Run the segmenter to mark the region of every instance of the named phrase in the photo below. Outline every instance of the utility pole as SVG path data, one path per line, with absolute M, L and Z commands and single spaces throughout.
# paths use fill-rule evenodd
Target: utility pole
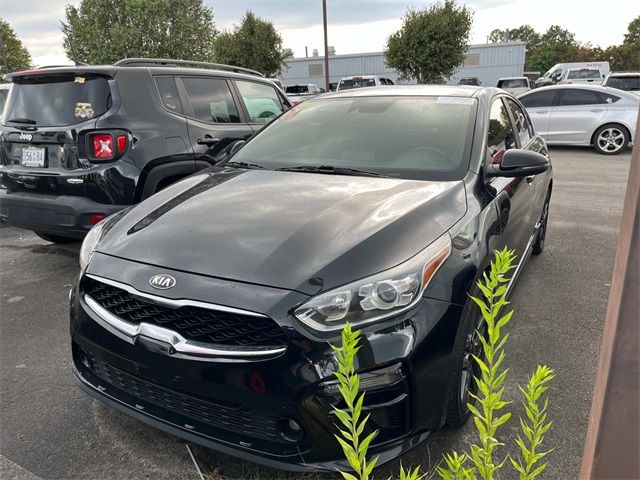
M 328 93 L 330 89 L 329 74 L 329 66 L 328 49 L 327 26 L 327 15 L 326 0 L 323 0 L 323 18 L 324 40 L 324 61 L 325 83 L 325 89 Z

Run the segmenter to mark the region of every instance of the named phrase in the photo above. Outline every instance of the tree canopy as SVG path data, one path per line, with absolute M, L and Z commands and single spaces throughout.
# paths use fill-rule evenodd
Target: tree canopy
M 247 11 L 239 24 L 230 31 L 219 33 L 214 42 L 214 58 L 216 62 L 241 66 L 259 71 L 267 76 L 274 76 L 280 73 L 285 66 L 284 60 L 293 56 L 293 51 L 282 46 L 282 38 L 271 22 L 265 20 L 258 17 L 251 11 Z
M 32 68 L 32 59 L 30 54 L 24 46 L 9 23 L 0 17 L 0 76 L 10 72 Z
M 624 42 L 620 45 L 611 46 L 604 49 L 598 46 L 593 46 L 590 42 L 582 43 L 577 41 L 573 33 L 556 25 L 551 26 L 547 31 L 541 34 L 537 32 L 529 25 L 525 25 L 509 30 L 509 41 L 519 40 L 527 42 L 527 55 L 524 69 L 545 72 L 556 63 L 567 62 L 609 61 L 611 66 L 612 70 L 640 70 L 640 17 L 636 17 L 629 23 L 627 32 L 624 36 Z M 489 40 L 495 44 L 504 41 L 504 31 L 499 29 L 495 29 L 490 33 Z
M 121 58 L 134 57 L 147 57 L 170 58 L 204 61 L 211 60 L 213 52 L 213 41 L 216 34 L 212 10 L 203 4 L 203 0 L 82 0 L 80 6 L 66 5 L 65 21 L 60 24 L 64 37 L 63 44 L 68 57 L 77 61 L 96 64 L 109 64 Z
M 438 3 L 421 10 L 409 9 L 403 20 L 402 28 L 388 38 L 385 55 L 388 66 L 397 70 L 401 79 L 406 80 L 416 78 L 419 83 L 441 83 L 453 74 L 456 68 L 463 64 L 468 46 L 473 13 L 465 6 L 458 6 L 455 0 L 445 0 L 444 3 Z

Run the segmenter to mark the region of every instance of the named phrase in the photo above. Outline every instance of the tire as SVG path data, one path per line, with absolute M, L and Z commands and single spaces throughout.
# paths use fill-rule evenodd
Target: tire
M 608 124 L 601 127 L 594 133 L 593 140 L 594 147 L 598 153 L 606 155 L 615 155 L 620 153 L 625 150 L 630 140 L 629 134 L 626 128 L 620 125 L 614 124 Z
M 477 331 L 482 335 L 486 335 L 486 325 L 478 307 L 472 300 L 468 299 L 463 309 L 457 335 L 454 343 L 453 354 L 453 368 L 448 403 L 446 424 L 452 428 L 461 428 L 468 420 L 471 413 L 466 405 L 474 400 L 469 396 L 468 391 L 477 394 L 478 390 L 473 376 L 479 377 L 481 373 L 479 368 L 471 356 L 471 352 L 484 359 L 483 349 Z M 482 294 L 475 284 L 469 293 L 474 296 L 482 298 Z
M 535 242 L 532 248 L 532 255 L 540 255 L 544 249 L 547 229 L 548 217 L 550 198 L 551 192 L 549 192 L 546 197 L 541 216 L 540 223 L 540 227 L 537 234 Z
M 76 238 L 67 237 L 40 232 L 35 231 L 34 233 L 42 239 L 52 243 L 59 244 L 69 244 L 73 243 L 80 242 L 80 240 Z

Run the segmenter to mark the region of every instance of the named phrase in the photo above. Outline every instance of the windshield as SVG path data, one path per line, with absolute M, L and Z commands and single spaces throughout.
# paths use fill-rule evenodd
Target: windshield
M 287 86 L 286 89 L 286 93 L 289 94 L 300 94 L 309 93 L 309 90 L 307 85 L 294 85 L 292 86 Z
M 98 116 L 107 111 L 110 101 L 110 90 L 107 80 L 102 77 L 84 75 L 80 76 L 66 74 L 54 76 L 43 76 L 27 79 L 17 79 L 14 84 L 13 102 L 5 116 L 5 123 L 11 119 L 32 120 L 34 125 L 45 126 L 64 126 L 78 123 Z
M 479 86 L 479 81 L 475 78 L 463 78 L 459 81 L 459 85 L 475 86 Z
M 233 161 L 259 165 L 269 169 L 318 166 L 364 170 L 392 177 L 412 179 L 445 180 L 461 179 L 468 168 L 469 158 L 468 150 L 475 117 L 476 99 L 457 97 L 431 97 L 386 96 L 382 97 L 316 98 L 300 104 L 283 114 L 250 141 L 233 157 Z
M 526 88 L 528 87 L 528 83 L 526 79 L 507 79 L 503 80 L 498 81 L 498 88 Z
M 338 90 L 344 90 L 356 88 L 367 87 L 371 87 L 375 86 L 375 79 L 349 79 L 347 80 L 341 80 Z
M 640 75 L 636 76 L 613 76 L 609 77 L 607 81 L 606 86 L 619 89 L 628 91 L 633 90 L 640 90 Z

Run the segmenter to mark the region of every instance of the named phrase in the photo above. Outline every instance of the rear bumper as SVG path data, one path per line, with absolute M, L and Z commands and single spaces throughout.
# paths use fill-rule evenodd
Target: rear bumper
M 9 192 L 5 189 L 0 189 L 0 218 L 16 226 L 45 233 L 70 237 L 82 238 L 92 226 L 90 218 L 92 214 L 101 214 L 110 215 L 127 207 L 127 205 L 113 205 L 97 203 L 84 197 L 74 196 L 58 196 L 24 192 Z

